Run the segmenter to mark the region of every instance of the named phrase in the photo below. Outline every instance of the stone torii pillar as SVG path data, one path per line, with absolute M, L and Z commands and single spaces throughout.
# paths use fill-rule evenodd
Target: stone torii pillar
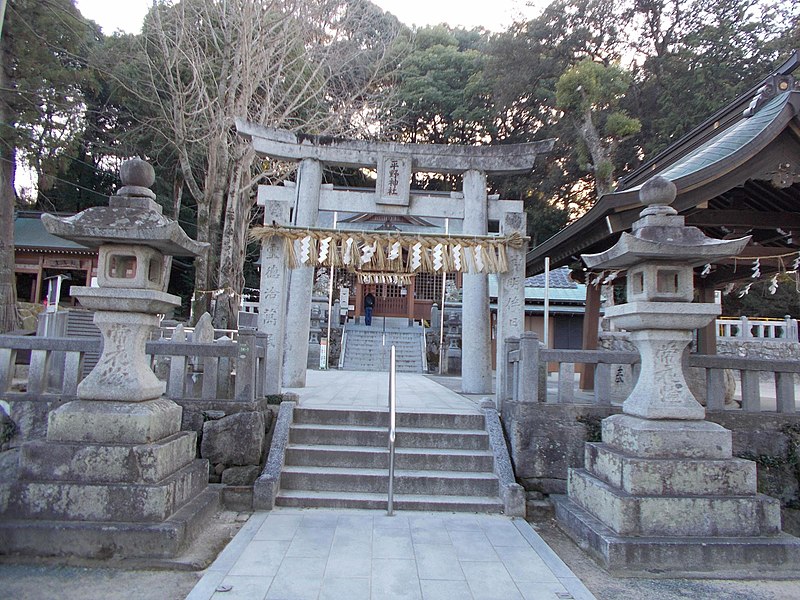
M 510 247 L 506 249 L 508 265 L 508 271 L 498 275 L 497 319 L 496 324 L 496 363 L 498 367 L 496 373 L 496 396 L 499 410 L 499 402 L 505 389 L 506 383 L 503 377 L 505 370 L 499 367 L 505 359 L 503 341 L 510 337 L 521 337 L 525 329 L 525 258 L 528 244 L 524 244 L 519 248 Z M 518 232 L 521 236 L 526 236 L 526 213 L 513 212 L 504 214 L 501 223 L 501 234 L 508 236 Z
M 463 278 L 462 331 L 462 393 L 479 394 L 491 393 L 491 348 L 488 275 L 481 273 L 464 273 Z M 464 210 L 463 233 L 469 235 L 486 235 L 488 230 L 488 220 L 486 174 L 477 170 L 468 170 L 463 176 Z
M 266 128 L 237 120 L 236 127 L 240 134 L 251 140 L 257 153 L 275 159 L 302 162 L 297 186 L 260 186 L 258 204 L 266 206 L 271 202 L 294 204 L 296 213 L 292 224 L 299 226 L 316 226 L 319 211 L 379 214 L 444 219 L 463 222 L 462 233 L 485 236 L 489 219 L 502 221 L 507 213 L 522 214 L 523 202 L 487 198 L 486 174 L 521 174 L 530 172 L 537 155 L 551 151 L 555 140 L 495 146 L 458 146 L 350 140 L 294 133 L 284 130 Z M 472 393 L 491 393 L 491 349 L 488 280 L 485 274 L 465 274 L 464 391 Z M 286 311 L 282 374 L 284 387 L 304 387 L 314 269 L 308 265 L 291 273 Z M 320 189 L 323 165 L 373 169 L 377 172 L 376 188 L 361 190 Z M 409 189 L 413 172 L 464 174 L 464 201 L 456 193 L 448 199 Z M 262 276 L 262 296 L 280 288 Z M 271 318 L 259 320 L 260 328 L 268 333 L 281 330 L 277 323 L 271 330 L 267 325 Z M 521 323 L 522 317 L 502 318 Z M 262 305 L 273 313 L 273 309 L 262 300 Z
M 314 270 L 314 265 L 299 267 L 291 271 L 286 312 L 286 322 L 284 346 L 283 385 L 287 387 L 304 387 L 306 380 L 306 369 L 310 326 L 309 315 L 311 311 Z M 322 181 L 322 163 L 316 159 L 306 158 L 301 161 L 298 174 L 297 193 L 298 202 L 295 208 L 294 224 L 298 226 L 315 226 L 318 218 L 320 201 L 320 188 Z
M 261 255 L 259 310 L 258 321 L 260 331 L 267 334 L 267 348 L 265 378 L 265 394 L 273 395 L 282 393 L 284 340 L 286 329 L 287 290 L 289 283 L 289 274 L 286 266 L 283 240 L 277 236 L 262 242 Z M 288 225 L 290 217 L 290 202 L 263 199 L 264 211 L 264 225 Z M 259 194 L 265 189 L 261 187 Z

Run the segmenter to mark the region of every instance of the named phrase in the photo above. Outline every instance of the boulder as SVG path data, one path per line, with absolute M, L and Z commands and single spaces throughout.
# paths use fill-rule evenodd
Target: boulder
M 263 414 L 259 412 L 243 412 L 230 415 L 218 420 L 208 421 L 203 424 L 203 432 L 201 446 L 201 457 L 209 460 L 212 464 L 221 463 L 227 465 L 259 465 L 264 452 L 266 423 Z
M 707 406 L 706 383 L 706 369 L 694 367 L 684 368 L 684 374 L 688 385 L 691 392 L 701 405 Z M 733 371 L 728 368 L 722 371 L 724 375 L 723 379 L 725 394 L 725 405 L 731 405 L 735 403 L 734 398 L 736 387 L 736 380 Z
M 252 486 L 260 474 L 260 467 L 256 465 L 250 465 L 246 466 L 242 466 L 230 467 L 224 470 L 221 477 L 221 482 L 226 485 L 233 486 Z

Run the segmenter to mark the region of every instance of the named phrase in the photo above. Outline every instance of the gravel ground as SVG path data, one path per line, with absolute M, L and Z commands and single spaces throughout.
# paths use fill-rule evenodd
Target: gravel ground
M 202 576 L 207 567 L 247 520 L 249 514 L 223 510 L 215 516 L 204 531 L 181 556 L 171 560 L 153 561 L 85 561 L 61 559 L 31 559 L 3 557 L 0 563 L 0 600 L 183 600 Z
M 582 581 L 598 600 L 700 600 L 800 600 L 800 572 L 795 580 L 724 580 L 702 579 L 653 579 L 612 577 L 594 563 L 592 559 L 578 547 L 551 521 L 532 524 L 537 532 Z

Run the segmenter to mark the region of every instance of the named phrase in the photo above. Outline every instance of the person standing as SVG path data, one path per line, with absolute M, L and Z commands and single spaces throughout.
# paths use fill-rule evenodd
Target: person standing
M 371 326 L 372 315 L 375 302 L 375 296 L 370 292 L 364 297 L 365 315 L 365 323 L 367 326 Z

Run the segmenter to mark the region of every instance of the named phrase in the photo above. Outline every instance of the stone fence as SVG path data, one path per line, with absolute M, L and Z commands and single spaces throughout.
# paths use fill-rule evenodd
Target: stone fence
M 507 386 L 497 395 L 501 404 L 505 402 L 612 405 L 612 388 L 615 376 L 614 369 L 626 366 L 635 377 L 639 358 L 638 353 L 602 350 L 574 350 L 542 349 L 536 334 L 528 332 L 519 338 L 508 338 L 505 342 L 505 362 L 498 367 L 506 370 L 502 379 Z M 763 411 L 761 399 L 761 375 L 766 373 L 774 382 L 775 411 L 779 413 L 795 413 L 795 377 L 800 371 L 800 362 L 792 360 L 774 360 L 729 356 L 688 354 L 688 366 L 705 371 L 705 386 L 694 395 L 701 397 L 710 411 L 731 408 L 730 398 L 725 397 L 731 385 L 725 379 L 738 374 L 741 396 L 741 410 L 748 412 Z M 594 390 L 590 392 L 576 391 L 575 364 L 594 365 Z M 548 392 L 546 382 L 547 363 L 556 364 L 559 375 L 556 394 Z
M 520 338 L 509 338 L 505 343 L 506 388 L 500 395 L 502 420 L 517 479 L 529 493 L 529 516 L 546 504 L 537 504 L 537 498 L 566 493 L 568 469 L 584 467 L 585 441 L 600 441 L 601 420 L 621 411 L 621 402 L 635 380 L 639 360 L 638 353 L 619 350 L 574 350 L 542 349 L 536 334 L 526 333 Z M 706 419 L 720 424 L 733 431 L 734 455 L 758 462 L 758 491 L 780 498 L 783 507 L 784 529 L 800 536 L 800 511 L 786 508 L 800 506 L 800 473 L 797 469 L 797 449 L 800 442 L 800 414 L 795 407 L 795 377 L 800 371 L 800 361 L 745 358 L 738 356 L 710 356 L 688 354 L 688 362 L 696 376 L 686 378 L 696 397 L 706 393 Z M 574 375 L 578 363 L 594 365 L 594 391 L 579 391 Z M 734 377 L 738 377 L 741 394 L 741 408 L 737 402 L 725 402 Z M 558 385 L 551 381 L 548 391 L 547 363 L 558 365 Z M 761 392 L 766 396 L 776 396 L 774 407 L 772 397 L 762 403 Z M 617 381 L 624 372 L 625 384 L 620 386 Z M 701 392 L 692 387 L 695 381 L 702 385 Z
M 163 339 L 147 342 L 146 353 L 151 357 L 156 374 L 166 382 L 166 396 L 185 407 L 184 425 L 192 430 L 202 426 L 202 410 L 187 410 L 187 405 L 210 406 L 220 403 L 251 405 L 265 398 L 266 336 L 253 329 L 241 328 L 235 341 L 223 339 L 212 342 L 189 342 Z M 12 404 L 36 404 L 21 412 L 26 416 L 17 422 L 23 438 L 35 437 L 45 429 L 47 412 L 56 405 L 76 399 L 78 386 L 84 375 L 84 356 L 91 352 L 100 352 L 101 338 L 20 336 L 0 335 L 0 397 Z M 27 369 L 20 371 L 16 357 L 30 354 Z
M 798 342 L 798 325 L 797 320 L 787 316 L 783 320 L 767 319 L 750 319 L 743 315 L 740 319 L 726 318 L 720 318 L 716 320 L 717 340 L 742 339 L 757 341 L 779 340 L 786 342 Z

